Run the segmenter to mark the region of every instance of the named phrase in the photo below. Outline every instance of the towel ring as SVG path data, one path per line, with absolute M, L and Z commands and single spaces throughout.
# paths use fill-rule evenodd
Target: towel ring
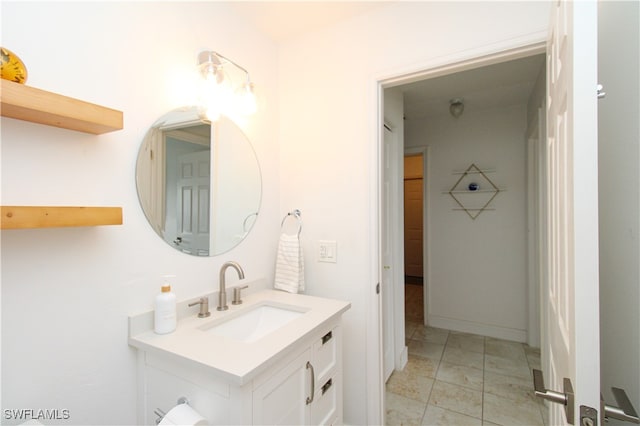
M 288 217 L 294 217 L 298 222 L 298 230 L 297 234 L 299 237 L 302 230 L 302 226 L 301 211 L 298 209 L 296 209 L 292 211 L 287 213 L 282 220 L 281 224 L 281 228 L 283 227 Z

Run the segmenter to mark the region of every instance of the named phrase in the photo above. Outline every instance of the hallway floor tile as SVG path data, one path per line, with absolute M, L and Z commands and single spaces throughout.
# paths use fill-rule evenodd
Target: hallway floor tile
M 520 343 L 423 326 L 418 322 L 408 319 L 406 326 L 407 345 L 409 349 L 409 360 L 404 370 L 392 373 L 386 387 L 386 425 L 393 425 L 490 426 L 494 425 L 509 426 L 515 425 L 544 426 L 543 418 L 544 406 L 534 396 L 530 368 L 539 368 L 540 360 L 539 350 Z

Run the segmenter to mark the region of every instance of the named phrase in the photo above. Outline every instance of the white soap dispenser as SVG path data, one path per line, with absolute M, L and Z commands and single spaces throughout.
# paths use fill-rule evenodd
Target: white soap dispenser
M 155 333 L 160 334 L 167 334 L 173 332 L 176 328 L 177 321 L 176 308 L 176 298 L 175 294 L 171 292 L 171 286 L 166 282 L 161 288 L 161 293 L 156 296 L 155 304 L 154 329 Z

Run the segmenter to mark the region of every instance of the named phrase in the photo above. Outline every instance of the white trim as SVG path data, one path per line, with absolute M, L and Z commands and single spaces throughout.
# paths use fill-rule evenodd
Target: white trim
M 543 106 L 538 108 L 538 119 L 539 133 L 542 137 L 539 141 L 538 149 L 536 155 L 538 155 L 538 181 L 537 183 L 539 190 L 537 207 L 538 231 L 537 239 L 539 243 L 537 248 L 539 285 L 538 286 L 540 341 L 540 348 L 544 348 L 548 347 L 547 325 L 548 309 L 546 301 L 549 300 L 548 289 L 549 291 L 548 274 L 548 258 L 546 252 L 548 245 L 548 221 L 547 188 L 548 172 L 546 164 L 547 146 L 546 109 L 546 100 Z M 550 371 L 551 367 L 545 350 L 541 350 L 541 365 L 544 371 Z
M 370 169 L 369 185 L 370 197 L 369 217 L 370 267 L 363 297 L 366 302 L 366 378 L 367 424 L 384 424 L 385 414 L 383 355 L 382 318 L 381 314 L 382 310 L 381 298 L 376 289 L 380 282 L 382 274 L 381 269 L 381 225 L 380 221 L 381 203 L 381 163 L 384 133 L 382 131 L 384 123 L 384 102 L 382 85 L 376 80 L 372 80 L 372 98 L 376 102 L 371 104 L 374 109 L 372 114 L 375 125 L 373 132 L 376 142 L 370 151 L 369 159 Z
M 539 275 L 539 263 L 540 261 L 538 249 L 540 242 L 538 240 L 539 216 L 538 202 L 539 198 L 538 175 L 539 170 L 538 163 L 540 159 L 538 155 L 541 141 L 536 131 L 527 142 L 527 256 L 527 341 L 528 346 L 539 347 L 540 343 L 540 309 L 538 296 L 540 279 Z M 536 129 L 540 126 L 535 125 Z
M 501 42 L 465 51 L 439 58 L 435 58 L 411 68 L 380 76 L 377 80 L 384 88 L 388 88 L 413 82 L 455 73 L 467 70 L 535 55 L 546 52 L 547 29 Z
M 428 319 L 430 326 L 455 331 L 468 333 L 525 343 L 527 340 L 527 330 L 510 328 L 488 324 L 451 318 L 435 315 L 430 315 Z

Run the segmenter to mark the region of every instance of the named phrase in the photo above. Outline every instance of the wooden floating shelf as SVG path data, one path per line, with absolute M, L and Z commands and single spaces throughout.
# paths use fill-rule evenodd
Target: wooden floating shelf
M 1 216 L 1 220 L 0 229 L 20 229 L 39 228 L 62 227 L 75 227 L 109 225 L 120 225 L 123 223 L 121 207 L 64 207 L 42 206 L 0 206 Z
M 0 88 L 1 116 L 52 126 L 92 134 L 101 134 L 123 129 L 123 112 L 69 97 L 27 86 L 3 79 Z

